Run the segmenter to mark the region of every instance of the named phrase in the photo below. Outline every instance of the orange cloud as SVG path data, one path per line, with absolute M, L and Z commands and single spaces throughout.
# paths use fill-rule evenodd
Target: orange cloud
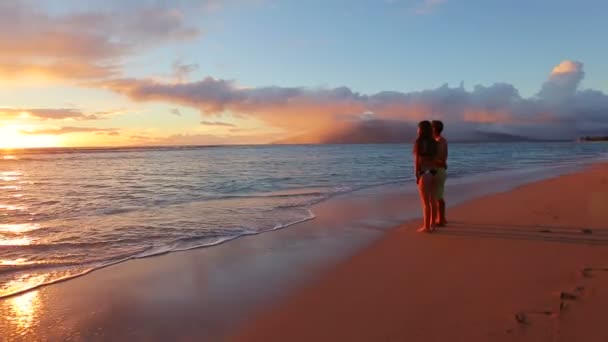
M 28 2 L 1 1 L 0 6 L 0 49 L 2 53 L 0 60 L 0 76 L 7 78 L 40 77 L 45 78 L 86 79 L 115 76 L 119 72 L 122 59 L 127 56 L 138 53 L 143 49 L 169 41 L 189 39 L 198 35 L 198 30 L 185 24 L 180 12 L 168 8 L 140 5 L 116 12 L 108 11 L 93 11 L 59 14 L 46 13 L 42 9 L 44 5 L 34 7 Z
M 252 117 L 260 120 L 272 127 L 277 127 L 296 135 L 305 133 L 312 139 L 322 139 L 329 130 L 340 131 L 342 126 L 367 120 L 396 120 L 410 123 L 425 119 L 442 119 L 453 126 L 458 123 L 480 124 L 489 129 L 497 129 L 496 134 L 503 134 L 505 130 L 519 131 L 524 125 L 530 134 L 549 138 L 556 136 L 571 138 L 579 134 L 579 128 L 588 130 L 586 122 L 594 122 L 597 127 L 608 126 L 608 118 L 601 114 L 608 112 L 608 95 L 597 91 L 578 91 L 578 86 L 584 75 L 581 62 L 565 62 L 554 68 L 560 72 L 550 74 L 537 97 L 523 98 L 514 86 L 503 83 L 497 83 L 490 86 L 477 86 L 469 92 L 463 86 L 452 88 L 446 85 L 433 89 L 406 93 L 395 91 L 386 91 L 368 95 L 355 92 L 346 87 L 328 88 L 283 87 L 275 86 L 252 88 L 239 86 L 233 81 L 208 77 L 196 82 L 160 82 L 148 79 L 116 79 L 99 82 L 94 84 L 142 102 L 153 101 L 171 103 L 199 109 L 203 117 L 211 116 L 226 112 L 245 117 Z M 553 123 L 552 132 L 538 129 L 540 123 Z
M 551 74 L 552 75 L 554 75 L 566 73 L 571 73 L 578 72 L 582 67 L 582 63 L 574 61 L 568 60 L 564 60 L 559 64 L 552 69 Z
M 565 60 L 553 68 L 549 77 L 542 87 L 538 95 L 548 102 L 559 103 L 566 101 L 571 101 L 572 97 L 576 95 L 577 90 L 585 75 L 583 69 L 583 64 L 577 61 Z
M 119 111 L 100 111 L 88 114 L 73 108 L 4 108 L 0 107 L 0 120 L 24 119 L 47 120 L 74 120 L 78 121 L 87 120 L 100 120 L 121 112 Z
M 259 135 L 226 135 L 204 134 L 177 134 L 165 137 L 156 137 L 141 135 L 135 135 L 131 136 L 133 143 L 143 145 L 218 145 L 251 144 L 265 144 L 274 140 L 276 140 L 276 136 L 265 134 Z
M 3 61 L 0 58 L 0 76 L 4 81 L 18 79 L 30 79 L 42 81 L 54 80 L 67 78 L 74 79 L 91 79 L 115 76 L 119 74 L 119 67 L 116 65 L 105 65 L 82 61 L 61 62 L 59 61 L 47 63 L 37 62 Z
M 59 146 L 60 142 L 57 136 L 49 135 L 30 135 L 22 134 L 21 131 L 27 129 L 28 127 L 23 125 L 10 124 L 6 125 L 0 125 L 0 148 L 20 148 L 43 147 L 48 147 Z
M 200 122 L 201 125 L 208 126 L 231 127 L 236 127 L 236 125 L 231 123 L 216 121 L 210 121 L 204 120 Z
M 481 111 L 473 109 L 469 110 L 466 110 L 463 119 L 466 122 L 489 123 L 512 123 L 515 121 L 513 117 L 510 113 L 502 112 L 493 112 Z
M 108 135 L 115 136 L 119 134 L 119 129 L 115 128 L 105 128 L 83 127 L 77 127 L 68 126 L 64 127 L 47 129 L 25 130 L 20 131 L 21 134 L 36 135 L 59 135 L 75 133 L 94 133 L 99 134 L 99 133 Z

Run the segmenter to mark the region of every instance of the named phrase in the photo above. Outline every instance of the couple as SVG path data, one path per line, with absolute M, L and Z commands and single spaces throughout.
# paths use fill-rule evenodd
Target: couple
M 443 125 L 442 121 L 421 121 L 418 125 L 418 134 L 413 149 L 415 164 L 416 181 L 422 202 L 424 220 L 423 225 L 416 231 L 421 232 L 431 232 L 438 226 L 443 226 L 446 224 L 445 211 L 445 204 L 443 196 L 446 177 L 448 149 L 446 139 L 442 137 Z

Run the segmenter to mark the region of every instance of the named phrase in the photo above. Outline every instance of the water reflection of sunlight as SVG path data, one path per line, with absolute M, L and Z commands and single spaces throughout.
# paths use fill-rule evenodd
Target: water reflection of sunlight
M 21 333 L 24 333 L 34 325 L 39 315 L 41 307 L 41 303 L 38 291 L 34 290 L 9 299 L 12 316 L 8 318 L 17 328 Z
M 32 231 L 40 228 L 41 226 L 35 223 L 25 223 L 21 224 L 0 224 L 0 233 L 18 234 Z M 0 246 L 19 246 L 28 245 L 32 244 L 33 240 L 27 236 L 13 237 L 7 237 L 0 235 Z
M 6 176 L 19 176 L 23 174 L 19 171 L 2 171 L 4 172 L 0 172 L 1 175 Z
M 3 172 L 0 172 L 0 180 L 7 182 L 16 181 L 20 179 L 21 173 L 17 171 L 7 171 Z
M 29 262 L 28 262 L 26 258 L 19 258 L 15 259 L 0 259 L 0 265 L 26 265 L 31 263 Z
M 13 181 L 19 180 L 19 178 L 14 176 L 2 176 L 1 175 L 0 180 L 8 182 Z
M 0 204 L 0 209 L 2 209 L 10 211 L 15 211 L 24 210 L 24 208 L 19 206 L 10 205 Z
M 36 275 L 30 274 L 25 274 L 16 278 L 5 283 L 0 285 L 0 295 L 4 295 L 15 292 L 30 289 L 45 283 L 50 279 L 50 275 L 46 274 L 40 274 Z
M 14 160 L 18 158 L 14 155 L 4 155 L 0 157 L 0 159 L 7 160 Z
M 0 224 L 0 232 L 17 233 L 27 232 L 39 229 L 41 227 L 40 224 L 34 223 L 24 223 L 22 224 Z
M 27 237 L 15 238 L 6 238 L 0 237 L 0 246 L 20 246 L 31 245 L 32 243 L 32 239 Z

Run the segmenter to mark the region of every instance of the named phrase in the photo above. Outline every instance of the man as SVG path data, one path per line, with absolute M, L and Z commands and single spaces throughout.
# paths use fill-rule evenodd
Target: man
M 432 123 L 434 137 L 437 142 L 437 173 L 435 177 L 436 181 L 436 195 L 438 212 L 438 216 L 434 222 L 436 226 L 445 226 L 447 222 L 445 214 L 445 208 L 444 193 L 445 183 L 447 176 L 448 145 L 446 139 L 441 135 L 443 130 L 443 123 L 437 120 L 433 120 Z

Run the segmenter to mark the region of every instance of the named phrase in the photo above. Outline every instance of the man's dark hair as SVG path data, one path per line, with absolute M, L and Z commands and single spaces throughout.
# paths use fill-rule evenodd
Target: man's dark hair
M 438 120 L 433 120 L 431 123 L 434 130 L 439 134 L 441 134 L 443 130 L 443 126 L 444 127 L 442 122 Z

